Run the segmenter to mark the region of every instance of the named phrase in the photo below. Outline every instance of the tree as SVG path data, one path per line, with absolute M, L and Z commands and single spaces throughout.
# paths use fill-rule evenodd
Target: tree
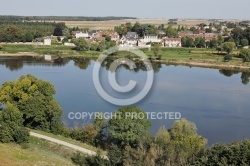
M 179 165 L 192 162 L 195 158 L 195 157 L 203 152 L 205 148 L 205 146 L 207 142 L 204 138 L 198 135 L 197 134 L 197 129 L 195 124 L 186 120 L 187 119 L 182 119 L 182 120 L 174 122 L 173 126 L 170 133 L 172 141 L 171 142 L 171 146 L 173 147 L 174 153 L 177 158 L 176 162 L 178 166 Z
M 5 82 L 0 89 L 0 104 L 4 104 L 9 103 L 15 106 L 23 115 L 24 122 L 24 126 L 27 127 L 44 130 L 46 131 L 50 131 L 54 133 L 59 133 L 62 128 L 61 115 L 62 117 L 62 110 L 58 102 L 54 98 L 53 96 L 56 92 L 53 85 L 48 82 L 38 79 L 31 75 L 21 76 L 17 81 Z
M 0 142 L 8 143 L 9 142 L 15 142 L 19 143 L 26 142 L 28 141 L 29 132 L 28 134 L 27 128 L 26 130 L 23 126 L 24 119 L 23 121 L 23 113 L 21 113 L 17 107 L 12 104 L 11 105 L 8 101 L 6 108 L 5 107 L 1 113 L 0 111 Z
M 132 147 L 137 147 L 138 144 L 143 136 L 148 133 L 148 130 L 151 125 L 151 121 L 147 120 L 147 116 L 145 112 L 138 108 L 133 106 L 129 106 L 127 107 L 123 107 L 116 111 L 114 116 L 110 120 L 108 126 L 109 124 L 109 132 L 112 139 L 112 142 L 121 147 L 125 148 L 126 145 L 130 145 Z
M 248 49 L 242 49 L 240 52 L 239 57 L 243 59 L 244 62 L 249 62 L 250 60 L 250 50 Z
M 54 31 L 53 35 L 56 36 L 63 36 L 63 32 L 61 27 L 56 27 L 54 30 Z
M 222 46 L 220 45 L 224 42 L 224 38 L 220 35 L 219 34 L 218 38 L 217 42 L 218 40 L 218 46 Z
M 226 42 L 222 44 L 222 50 L 227 52 L 227 54 L 230 54 L 232 52 L 235 47 L 235 43 L 233 42 Z
M 30 32 L 26 32 L 28 33 L 25 33 L 25 38 L 26 42 L 32 42 L 33 38 L 32 34 Z
M 105 39 L 108 43 L 109 42 L 111 41 L 111 37 L 110 36 L 106 36 Z
M 100 41 L 97 48 L 97 51 L 104 51 L 106 48 L 105 41 Z
M 234 142 L 228 145 L 220 144 L 216 144 L 206 150 L 204 155 L 200 156 L 197 157 L 193 164 L 194 165 L 202 165 L 206 166 L 217 165 L 250 165 L 250 159 L 249 161 L 250 151 L 250 142 L 249 140 L 245 140 L 241 142 Z
M 173 25 L 169 25 L 166 29 L 166 33 L 167 37 L 177 37 L 178 35 L 178 33 L 176 29 L 171 26 Z
M 210 48 L 217 48 L 218 44 L 218 43 L 217 39 L 213 38 L 210 42 Z
M 181 43 L 183 47 L 186 47 L 187 45 L 187 38 L 186 37 L 182 37 L 181 39 Z
M 1 34 L 0 33 L 1 38 L 0 38 L 2 42 L 19 42 L 21 40 L 22 34 L 22 30 L 16 26 L 12 25 L 14 26 L 10 25 L 12 26 L 8 26 L 4 28 Z
M 154 55 L 156 58 L 160 58 L 159 52 L 161 48 L 161 44 L 155 44 L 153 48 Z
M 247 39 L 242 39 L 240 42 L 242 47 L 248 46 L 249 44 L 249 43 Z
M 90 45 L 84 38 L 80 38 L 78 39 L 80 40 L 76 41 L 75 45 L 76 43 L 76 50 L 79 51 L 88 51 L 90 49 Z
M 193 47 L 194 43 L 193 39 L 189 37 L 187 37 L 186 46 L 189 47 Z
M 164 127 L 166 126 L 164 126 L 160 128 L 157 133 L 155 137 L 155 142 L 156 140 L 157 144 L 163 147 L 167 145 L 170 141 L 170 134 L 166 128 Z
M 141 26 L 139 22 L 136 22 L 132 28 L 132 32 L 139 32 L 140 26 Z

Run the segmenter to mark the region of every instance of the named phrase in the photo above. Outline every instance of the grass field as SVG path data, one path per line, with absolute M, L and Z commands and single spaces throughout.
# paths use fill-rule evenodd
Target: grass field
M 75 153 L 74 151 L 70 150 L 58 145 L 52 144 L 44 140 L 39 139 L 31 137 L 30 138 L 30 142 L 27 144 L 23 145 L 11 144 L 13 143 L 7 144 L 1 144 L 0 142 L 0 166 L 26 166 L 30 165 L 43 166 L 58 165 L 62 165 L 69 166 L 74 165 L 71 160 L 71 158 Z
M 250 68 L 250 62 L 244 63 L 243 64 L 242 59 L 237 57 L 237 53 L 239 53 L 239 50 L 235 50 L 233 53 L 234 55 L 232 59 L 228 62 L 224 62 L 224 56 L 219 54 L 215 49 L 185 48 L 162 48 L 158 53 L 163 56 L 161 62 L 165 62 L 175 64 L 187 64 L 195 66 L 197 65 L 193 63 L 204 63 L 198 66 L 209 66 L 213 68 L 219 67 L 220 68 L 233 68 L 237 66 L 236 68 Z M 54 58 L 61 56 L 62 57 L 70 57 L 68 58 L 79 57 L 92 58 L 96 59 L 100 56 L 101 52 L 95 51 L 83 51 L 79 52 L 73 49 L 73 47 L 69 47 L 60 45 L 44 46 L 37 46 L 17 44 L 18 45 L 12 44 L 3 44 L 3 48 L 0 52 L 0 56 L 14 56 L 23 55 L 21 56 L 29 55 L 33 56 L 38 55 L 53 55 Z M 125 57 L 131 54 L 125 51 L 117 52 L 117 55 L 112 57 Z M 146 55 L 151 56 L 155 55 L 153 51 L 149 49 L 142 49 Z

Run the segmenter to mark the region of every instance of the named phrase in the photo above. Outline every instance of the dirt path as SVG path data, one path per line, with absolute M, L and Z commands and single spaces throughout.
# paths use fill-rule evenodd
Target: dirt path
M 67 142 L 56 139 L 46 136 L 32 132 L 30 132 L 30 135 L 34 137 L 43 139 L 47 140 L 51 142 L 57 143 L 57 144 L 65 146 L 73 149 L 77 151 L 79 151 L 86 154 L 91 155 L 96 155 L 96 152 L 80 147 L 79 146 L 68 143 Z M 104 157 L 105 159 L 109 159 L 108 158 L 107 156 L 101 156 Z

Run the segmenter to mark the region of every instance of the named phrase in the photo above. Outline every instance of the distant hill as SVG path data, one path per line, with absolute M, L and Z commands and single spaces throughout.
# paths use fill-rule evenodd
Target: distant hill
M 20 21 L 104 21 L 115 20 L 132 19 L 137 19 L 134 17 L 116 17 L 112 16 L 102 17 L 93 17 L 75 16 L 14 16 L 0 15 L 0 22 Z

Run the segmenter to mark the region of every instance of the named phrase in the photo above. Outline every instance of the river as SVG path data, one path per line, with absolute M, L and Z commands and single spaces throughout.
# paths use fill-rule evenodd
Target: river
M 153 63 L 154 73 L 154 83 L 148 95 L 142 100 L 134 105 L 147 112 L 180 112 L 182 117 L 195 123 L 198 129 L 199 134 L 208 139 L 208 144 L 211 145 L 217 142 L 228 143 L 235 140 L 250 139 L 250 88 L 249 83 L 250 73 L 224 70 L 213 69 L 194 67 L 168 65 L 159 63 Z M 73 120 L 69 118 L 69 112 L 113 112 L 121 107 L 109 103 L 101 98 L 95 89 L 92 79 L 92 72 L 95 61 L 88 59 L 66 59 L 55 62 L 47 62 L 37 58 L 25 57 L 20 58 L 8 57 L 4 58 L 0 57 L 0 84 L 6 81 L 10 81 L 18 79 L 22 75 L 31 74 L 39 78 L 50 82 L 54 85 L 57 92 L 55 97 L 60 103 L 64 111 L 63 120 L 65 124 L 71 126 L 89 123 L 89 119 L 77 120 Z M 126 85 L 130 79 L 137 81 L 138 86 L 133 92 L 119 96 L 119 93 L 112 91 L 107 78 L 109 62 L 102 66 L 100 77 L 104 88 L 115 96 L 122 99 L 138 93 L 144 85 L 147 77 L 144 67 L 138 64 L 137 70 L 128 70 L 125 65 L 117 69 L 117 80 L 120 85 Z M 164 119 L 151 119 L 152 122 L 151 133 L 155 134 L 159 128 L 164 125 L 170 129 L 174 120 Z

